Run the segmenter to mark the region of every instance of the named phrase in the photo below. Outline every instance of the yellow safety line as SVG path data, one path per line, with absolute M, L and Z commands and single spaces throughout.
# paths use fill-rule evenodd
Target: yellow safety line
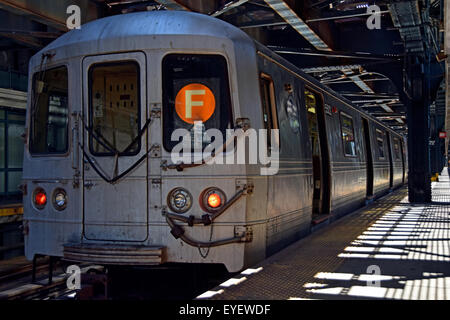
M 16 215 L 20 215 L 23 214 L 23 207 L 18 207 L 14 208 L 8 208 L 0 209 L 0 217 Z

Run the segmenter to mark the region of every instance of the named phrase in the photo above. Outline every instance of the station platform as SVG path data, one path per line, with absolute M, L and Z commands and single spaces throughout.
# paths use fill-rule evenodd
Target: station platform
M 450 182 L 446 167 L 439 177 L 439 182 L 432 182 L 433 202 L 426 204 L 409 204 L 407 194 L 407 188 L 403 187 L 348 215 L 316 231 L 255 266 L 240 273 L 213 289 L 196 298 L 202 300 L 291 300 L 314 299 L 391 299 L 414 300 L 446 300 L 450 298 Z
M 13 222 L 22 221 L 23 213 L 23 205 L 20 203 L 14 203 L 12 204 L 0 204 L 0 224 L 3 224 Z

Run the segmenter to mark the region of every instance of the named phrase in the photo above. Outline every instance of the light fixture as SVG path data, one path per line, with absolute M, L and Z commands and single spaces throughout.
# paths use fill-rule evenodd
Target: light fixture
M 212 213 L 221 209 L 224 205 L 226 201 L 226 197 L 224 192 L 217 188 L 213 187 L 207 189 L 203 191 L 200 197 L 200 204 L 203 209 L 208 212 Z
M 40 210 L 44 209 L 45 206 L 47 202 L 47 197 L 44 189 L 43 189 L 39 187 L 38 189 L 37 187 L 33 193 L 33 202 L 36 208 Z
M 175 188 L 168 194 L 167 201 L 169 208 L 173 211 L 177 213 L 184 213 L 189 210 L 192 206 L 192 197 L 188 190 L 187 190 L 183 188 Z
M 57 188 L 53 193 L 53 205 L 56 210 L 60 211 L 64 210 L 67 206 L 67 195 L 65 190 L 60 188 Z

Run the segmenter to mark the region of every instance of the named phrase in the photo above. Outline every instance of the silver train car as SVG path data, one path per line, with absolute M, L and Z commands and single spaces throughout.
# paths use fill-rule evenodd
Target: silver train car
M 405 183 L 407 175 L 405 142 L 402 137 L 290 63 L 255 41 L 239 29 L 215 18 L 188 12 L 157 11 L 119 15 L 91 22 L 60 37 L 32 58 L 30 65 L 26 142 L 24 160 L 24 228 L 26 257 L 31 260 L 37 255 L 60 257 L 66 260 L 107 265 L 157 265 L 167 263 L 197 263 L 224 264 L 230 272 L 239 271 L 260 261 L 310 232 L 317 225 L 337 218 Z M 173 162 L 172 154 L 179 145 L 172 135 L 178 129 L 201 136 L 196 141 L 201 151 L 207 140 L 206 130 L 214 129 L 228 141 L 226 130 L 238 129 L 263 133 L 268 153 L 279 149 L 276 174 L 261 175 L 262 163 L 220 164 Z

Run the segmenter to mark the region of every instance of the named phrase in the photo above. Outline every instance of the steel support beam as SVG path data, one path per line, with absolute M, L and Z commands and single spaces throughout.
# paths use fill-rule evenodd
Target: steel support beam
M 340 71 L 346 69 L 354 69 L 358 70 L 362 67 L 361 66 L 360 64 L 356 64 L 354 65 L 345 65 L 329 66 L 317 67 L 303 68 L 302 71 L 306 73 L 326 72 Z
M 283 47 L 268 45 L 268 48 L 277 53 L 282 54 L 304 55 L 309 56 L 318 56 L 332 58 L 347 58 L 351 59 L 372 60 L 376 60 L 380 62 L 397 62 L 402 57 L 388 57 L 379 55 L 371 54 L 358 53 L 335 51 L 309 50 L 293 48 Z M 306 69 L 311 69 L 309 68 L 303 68 Z
M 372 13 L 369 13 L 365 12 L 367 13 L 363 13 L 348 15 L 344 15 L 329 17 L 319 18 L 306 20 L 307 23 L 312 22 L 324 21 L 331 20 L 347 19 L 348 18 L 359 17 L 372 15 Z M 385 11 L 380 11 L 380 15 L 381 14 L 389 13 L 391 11 L 387 10 Z
M 232 9 L 242 5 L 248 2 L 250 0 L 239 0 L 232 2 L 228 3 L 222 8 L 210 15 L 216 17 L 217 17 Z
M 450 129 L 450 61 L 448 57 L 446 60 L 446 104 L 445 129 L 447 133 L 447 137 L 445 140 L 445 155 L 449 155 L 450 149 L 449 151 Z M 445 53 L 450 57 L 450 1 L 444 1 L 445 9 L 444 21 L 445 25 Z M 450 160 L 450 157 L 447 158 Z M 450 164 L 449 165 L 450 168 Z
M 331 48 L 310 28 L 290 7 L 285 1 L 281 0 L 265 0 L 265 2 L 287 22 L 293 28 L 318 50 L 331 51 Z
M 268 22 L 261 22 L 249 23 L 238 25 L 237 26 L 242 29 L 255 28 L 267 27 L 274 26 L 286 25 L 288 23 L 284 22 L 270 22 L 266 21 Z
M 178 1 L 174 0 L 156 0 L 156 2 L 162 5 L 168 9 L 168 10 L 191 11 L 188 7 L 182 4 Z
M 426 75 L 429 71 L 429 64 L 425 63 L 419 56 L 411 55 L 406 58 L 406 69 L 408 78 L 406 91 L 408 92 L 407 107 L 408 141 L 408 162 L 409 166 L 408 187 L 409 201 L 412 203 L 424 203 L 431 202 L 431 184 L 430 161 L 429 136 L 430 132 L 429 123 L 429 103 L 429 89 Z
M 41 48 L 49 42 L 43 41 L 45 39 L 54 39 L 62 35 L 62 32 L 48 32 L 40 31 L 46 28 L 41 24 L 31 20 L 25 16 L 14 14 L 13 13 L 1 10 L 0 13 L 0 36 L 11 39 L 26 46 L 36 48 Z

